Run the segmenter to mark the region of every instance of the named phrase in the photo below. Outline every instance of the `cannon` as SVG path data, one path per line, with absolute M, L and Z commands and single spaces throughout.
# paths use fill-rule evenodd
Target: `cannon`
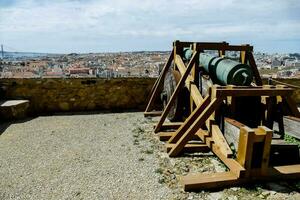
M 253 47 L 249 45 L 231 45 L 225 42 L 188 42 L 174 41 L 173 49 L 160 75 L 153 86 L 144 116 L 161 116 L 155 125 L 154 131 L 165 144 L 169 156 L 173 157 L 195 153 L 211 151 L 227 166 L 228 171 L 208 174 L 190 174 L 182 178 L 182 184 L 185 190 L 211 189 L 242 184 L 255 181 L 264 181 L 280 179 L 300 179 L 300 159 L 298 146 L 294 144 L 288 144 L 282 139 L 285 133 L 284 127 L 285 119 L 293 120 L 295 132 L 299 132 L 300 122 L 300 114 L 295 103 L 291 97 L 294 90 L 288 86 L 280 85 L 263 85 L 253 55 Z M 164 101 L 162 110 L 157 110 L 155 103 L 159 97 L 162 93 Z M 234 51 L 239 53 L 238 60 L 231 59 L 226 56 L 226 51 Z M 217 56 L 210 54 L 212 50 Z M 186 112 L 176 112 L 180 109 Z
M 205 70 L 209 74 L 215 84 L 216 83 L 222 85 L 228 85 L 249 86 L 253 80 L 253 76 L 252 71 L 249 65 L 238 62 L 230 59 L 217 56 L 214 56 L 207 53 L 200 53 L 199 58 L 199 63 Z M 191 49 L 184 49 L 183 52 L 183 59 L 186 60 L 190 60 L 192 56 L 193 53 Z

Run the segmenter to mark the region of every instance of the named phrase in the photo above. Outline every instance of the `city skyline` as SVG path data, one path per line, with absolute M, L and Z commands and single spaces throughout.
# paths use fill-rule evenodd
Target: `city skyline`
M 47 0 L 38 1 L 34 0 L 23 1 L 19 0 L 0 0 L 0 43 L 13 47 L 16 51 L 27 52 L 58 53 L 73 53 L 136 51 L 162 51 L 171 49 L 171 42 L 175 40 L 204 41 L 225 41 L 235 44 L 241 44 L 248 43 L 254 46 L 255 51 L 274 53 L 289 53 L 300 52 L 300 5 L 297 0 L 281 1 L 242 1 L 226 0 L 221 2 L 204 0 L 200 1 L 192 0 L 187 2 L 175 0 L 154 2 L 150 1 L 127 0 L 101 1 L 90 0 L 86 1 L 78 0 L 51 1 Z

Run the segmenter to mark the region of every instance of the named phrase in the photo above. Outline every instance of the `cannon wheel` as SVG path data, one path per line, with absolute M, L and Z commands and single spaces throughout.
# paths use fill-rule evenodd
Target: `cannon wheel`
M 177 95 L 181 98 L 176 98 L 174 103 L 170 110 L 170 111 L 167 117 L 170 121 L 174 122 L 175 121 L 183 121 L 185 118 L 189 113 L 189 106 L 187 102 L 189 102 L 189 94 L 187 88 L 183 88 L 179 93 L 179 95 Z M 179 72 L 175 70 L 169 70 L 166 75 L 164 82 L 164 86 L 163 91 L 161 96 L 163 103 L 164 108 L 165 108 L 168 101 L 170 100 L 171 96 L 175 90 L 176 86 L 180 80 L 181 76 Z

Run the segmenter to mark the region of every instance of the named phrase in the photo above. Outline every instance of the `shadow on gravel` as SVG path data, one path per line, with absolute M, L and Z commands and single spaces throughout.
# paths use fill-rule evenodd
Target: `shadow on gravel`
M 113 110 L 108 110 L 90 111 L 74 111 L 58 112 L 54 112 L 40 113 L 39 116 L 63 116 L 80 115 L 89 115 L 104 114 L 121 113 L 125 113 L 140 112 L 144 112 L 141 110 L 135 109 L 125 110 L 115 109 Z
M 20 120 L 16 120 L 6 121 L 0 120 L 0 137 L 10 125 L 15 124 L 24 123 L 32 120 L 36 118 L 37 117 L 28 117 L 28 118 Z

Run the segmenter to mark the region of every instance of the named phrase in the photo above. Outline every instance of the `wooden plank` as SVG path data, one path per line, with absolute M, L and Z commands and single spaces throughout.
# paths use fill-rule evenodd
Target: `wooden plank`
M 232 51 L 253 51 L 253 46 L 248 46 L 234 45 L 230 45 L 227 43 L 217 43 L 203 42 L 199 43 L 197 42 L 196 44 L 198 52 L 200 50 L 215 50 Z
M 237 160 L 247 171 L 246 172 L 246 176 L 249 176 L 249 169 L 251 169 L 253 146 L 253 142 L 255 135 L 255 131 L 245 126 L 240 129 L 240 134 L 238 147 L 237 156 Z
M 300 118 L 298 118 L 290 116 L 284 116 L 283 118 L 285 134 L 292 136 L 298 139 L 300 139 Z
M 174 50 L 175 49 L 173 49 L 163 69 L 161 74 L 155 83 L 151 91 L 151 96 L 149 101 L 145 110 L 145 112 L 149 112 L 152 108 L 153 104 L 159 93 L 158 88 L 159 90 L 159 86 L 160 87 L 164 80 L 164 78 L 172 62 L 174 54 L 173 55 Z
M 200 105 L 203 101 L 203 97 L 202 97 L 200 92 L 198 88 L 191 80 L 187 80 L 186 82 L 186 86 L 187 85 L 190 87 L 186 87 L 189 89 L 191 97 L 192 97 L 192 99 L 194 102 L 196 106 L 196 107 Z
M 300 164 L 295 164 L 291 165 L 285 165 L 281 166 L 269 167 L 266 171 L 268 172 L 264 174 L 262 174 L 260 169 L 251 169 L 251 179 L 256 180 L 272 180 L 272 181 L 280 179 L 299 179 L 300 177 Z
M 215 144 L 219 147 L 221 152 L 227 157 L 232 157 L 233 153 L 228 144 L 221 131 L 217 125 L 212 125 L 211 131 L 212 133 L 212 138 Z
M 226 139 L 227 142 L 230 146 L 234 145 L 233 146 L 236 151 L 238 148 L 238 144 L 240 133 L 240 128 L 244 126 L 246 126 L 245 125 L 235 120 L 229 118 L 225 118 L 224 121 L 224 136 Z
M 223 101 L 220 99 L 215 99 L 217 98 L 213 99 L 212 99 L 210 103 L 199 116 L 189 128 L 176 143 L 176 144 L 169 153 L 169 156 L 173 157 L 178 155 L 182 150 L 185 145 L 199 129 L 199 128 L 205 124 L 205 122 L 210 116 L 217 108 L 221 103 Z M 197 110 L 196 108 L 195 112 Z
M 151 117 L 160 116 L 162 113 L 162 111 L 152 111 L 150 112 L 144 112 L 144 117 Z
M 183 152 L 189 153 L 200 152 L 209 152 L 210 150 L 210 148 L 205 144 L 196 144 L 198 143 L 194 144 L 193 143 L 191 144 L 186 144 L 183 149 Z M 169 152 L 175 145 L 175 144 L 166 143 L 167 152 Z
M 272 175 L 281 176 L 288 175 L 295 178 L 300 178 L 300 164 L 298 164 L 294 165 L 278 166 L 274 167 L 273 175 L 272 173 L 268 173 Z
M 191 96 L 194 101 L 195 105 L 198 106 L 203 102 L 203 98 L 200 93 L 198 88 L 194 83 L 194 78 L 190 75 L 189 75 L 186 80 L 185 83 L 186 88 L 190 91 Z M 180 56 L 178 55 L 176 55 L 177 67 L 181 74 L 184 74 L 185 72 L 185 66 Z
M 186 176 L 183 177 L 181 181 L 185 191 L 197 190 L 202 189 L 207 189 L 225 187 L 239 183 L 239 179 L 236 177 L 234 173 L 230 172 L 218 172 L 220 173 L 204 174 L 203 173 L 197 174 L 190 174 Z
M 198 54 L 197 52 L 195 53 L 194 53 L 187 67 L 185 72 L 182 76 L 173 93 L 165 108 L 157 125 L 154 131 L 156 133 L 159 131 L 167 116 L 171 108 L 171 107 L 175 101 L 178 95 L 180 90 L 184 85 L 185 81 L 189 74 L 192 68 L 196 58 Z M 177 64 L 177 59 L 175 59 L 175 63 Z
M 238 185 L 239 184 L 250 183 L 256 181 L 267 181 L 271 180 L 272 181 L 280 179 L 296 179 L 296 180 L 300 178 L 300 164 L 295 165 L 277 166 L 266 170 L 267 174 L 262 174 L 260 169 L 250 169 L 251 178 L 240 178 L 236 177 L 234 173 L 230 172 L 223 172 L 208 174 L 198 173 L 200 174 L 189 174 L 186 176 L 182 177 L 181 181 L 183 185 L 185 191 L 198 190 L 212 189 L 221 188 Z

